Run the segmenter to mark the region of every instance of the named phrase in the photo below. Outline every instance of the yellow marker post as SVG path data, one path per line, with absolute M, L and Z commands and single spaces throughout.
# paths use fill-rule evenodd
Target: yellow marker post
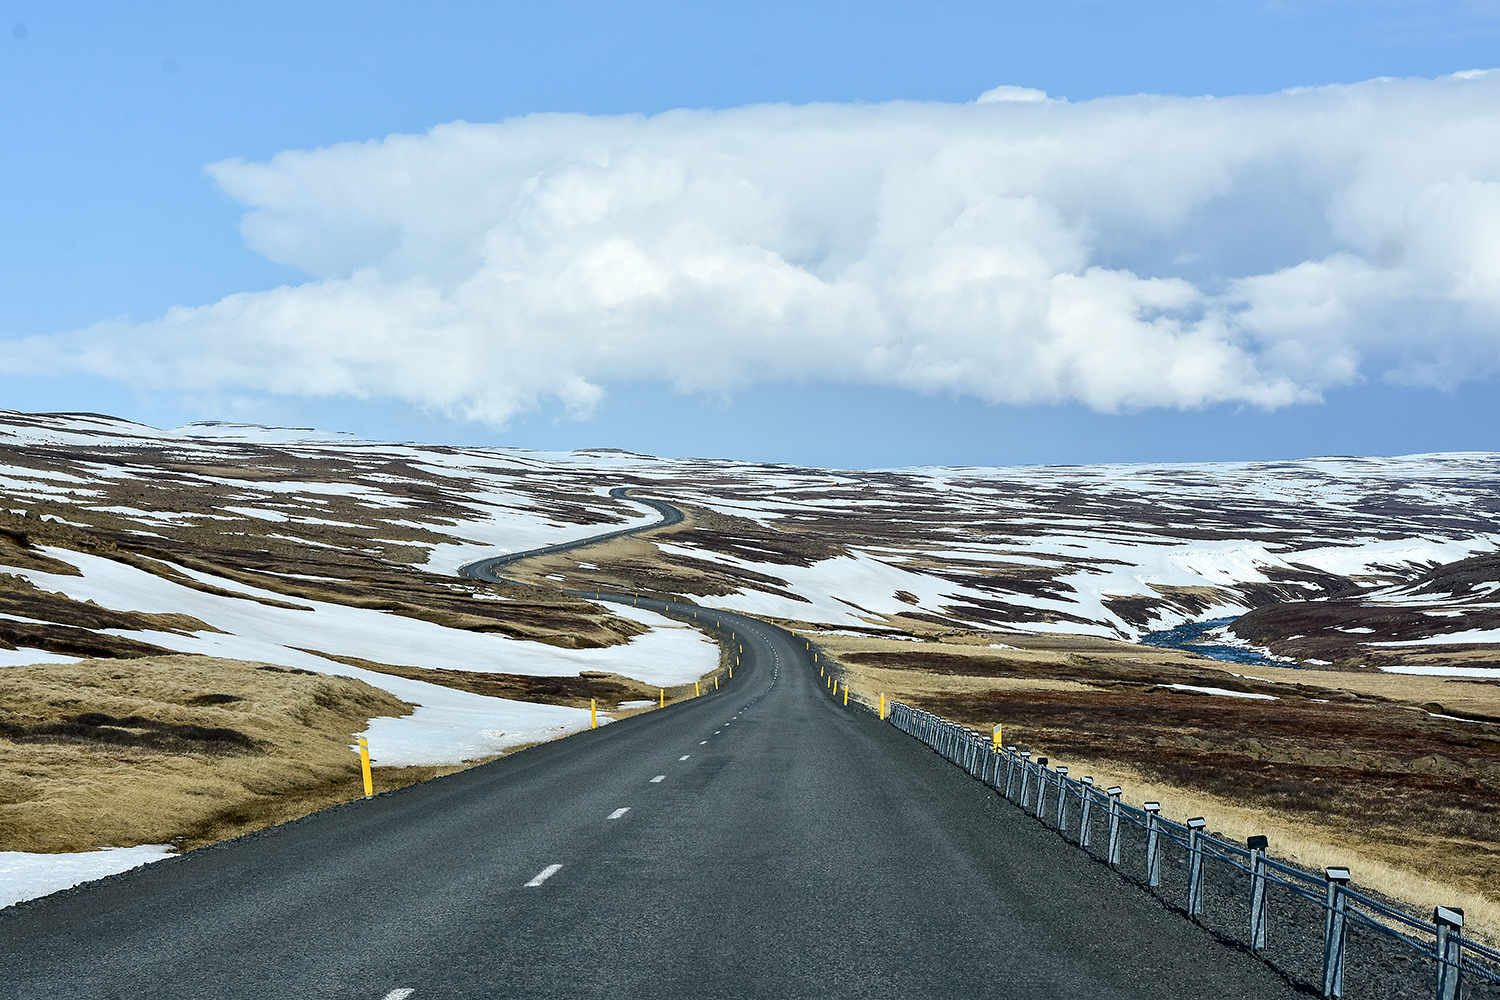
M 660 689 L 660 707 L 665 707 L 665 694 L 664 689 Z
M 733 679 L 733 668 L 732 664 L 729 668 L 728 673 L 729 679 Z
M 843 702 L 844 706 L 847 706 L 849 701 L 849 688 L 846 682 L 844 686 Z
M 365 798 L 373 797 L 373 785 L 368 744 L 366 737 L 359 737 L 359 749 Z
M 715 675 L 714 680 L 714 684 L 715 690 L 719 690 L 719 679 L 717 675 Z
M 597 704 L 596 699 L 590 699 L 591 724 L 591 728 L 597 728 Z
M 879 697 L 879 719 L 884 720 L 886 716 L 886 697 L 884 693 L 881 693 Z
M 1002 750 L 1003 741 L 1002 730 L 1002 725 L 998 724 L 994 726 L 992 735 L 993 741 L 993 751 L 999 754 Z
M 697 681 L 695 681 L 695 697 L 700 696 L 701 692 L 700 683 Z

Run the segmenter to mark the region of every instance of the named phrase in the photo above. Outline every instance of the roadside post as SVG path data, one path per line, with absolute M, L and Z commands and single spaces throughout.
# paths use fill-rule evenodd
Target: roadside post
M 660 696 L 660 707 L 664 708 L 665 704 L 665 693 L 664 688 L 659 688 Z
M 366 798 L 373 797 L 373 786 L 370 757 L 367 739 L 361 735 L 359 739 L 359 746 L 364 792 Z
M 1187 824 L 1189 831 L 1189 874 L 1187 912 L 1191 916 L 1201 915 L 1203 904 L 1203 852 L 1202 839 L 1207 822 L 1202 816 L 1188 819 Z
M 1247 846 L 1250 852 L 1251 888 L 1249 947 L 1253 953 L 1265 948 L 1266 932 L 1266 878 L 1265 857 L 1268 847 L 1268 838 L 1263 835 L 1255 835 L 1247 838 Z
M 1080 847 L 1085 848 L 1090 847 L 1091 831 L 1091 813 L 1094 791 L 1094 780 L 1092 776 L 1083 776 L 1079 779 L 1080 785 L 1080 813 L 1078 841 Z
M 1105 790 L 1109 800 L 1108 806 L 1109 814 L 1107 860 L 1112 867 L 1120 862 L 1120 800 L 1123 789 L 1119 786 L 1111 786 Z
M 993 752 L 998 754 L 1002 751 L 1003 739 L 1002 732 L 1003 726 L 1000 724 L 993 726 L 992 737 Z
M 1461 995 L 1461 947 L 1464 913 L 1463 909 L 1438 906 L 1434 910 L 1434 923 L 1437 929 L 1435 950 L 1438 964 L 1437 981 L 1437 1000 L 1457 1000 Z
M 1146 815 L 1146 884 L 1151 887 L 1160 886 L 1160 833 L 1159 822 L 1160 802 L 1150 801 L 1142 804 Z
M 1343 971 L 1346 935 L 1347 896 L 1345 890 L 1352 877 L 1347 867 L 1329 867 L 1325 869 L 1327 881 L 1325 903 L 1325 939 L 1322 996 L 1338 998 L 1343 997 Z
M 596 699 L 590 699 L 591 728 L 595 729 L 598 727 L 597 718 L 597 703 Z
M 1067 821 L 1067 777 L 1070 769 L 1066 766 L 1060 765 L 1055 769 L 1057 775 L 1058 793 L 1054 825 L 1059 832 L 1065 832 Z

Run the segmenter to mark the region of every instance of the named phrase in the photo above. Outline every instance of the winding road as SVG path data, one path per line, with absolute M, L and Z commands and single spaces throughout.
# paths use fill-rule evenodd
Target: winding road
M 745 651 L 733 682 L 703 696 L 553 742 L 456 774 L 365 800 L 0 912 L 0 997 L 424 1000 L 428 998 L 958 998 L 1289 998 L 1300 995 L 1260 962 L 1219 942 L 1069 845 L 894 727 L 830 697 L 803 642 L 784 630 L 745 616 L 642 598 L 642 606 L 716 627 Z M 521 553 L 478 564 L 491 574 Z

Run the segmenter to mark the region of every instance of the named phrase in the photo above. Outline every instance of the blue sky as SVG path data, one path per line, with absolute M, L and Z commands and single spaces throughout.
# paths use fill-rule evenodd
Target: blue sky
M 234 5 L 0 4 L 4 155 L 0 160 L 0 336 L 33 343 L 111 324 L 95 340 L 71 341 L 0 377 L 0 406 L 30 410 L 95 409 L 162 425 L 215 418 L 316 425 L 377 436 L 553 448 L 595 446 L 843 466 L 1238 459 L 1500 448 L 1483 313 L 1430 357 L 1370 364 L 1372 356 L 1421 354 L 1422 341 L 1345 344 L 1355 370 L 1282 370 L 1252 351 L 1257 374 L 1202 399 L 1176 389 L 1135 397 L 1117 387 L 1065 387 L 1039 399 L 1015 385 L 883 370 L 851 381 L 815 357 L 791 371 L 753 353 L 742 355 L 755 376 L 718 387 L 711 371 L 584 370 L 593 394 L 581 402 L 548 371 L 501 400 L 392 390 L 390 376 L 312 384 L 273 373 L 199 382 L 194 373 L 222 368 L 219 355 L 192 358 L 158 377 L 142 371 L 183 346 L 153 325 L 175 306 L 204 307 L 233 295 L 344 279 L 363 264 L 309 265 L 311 246 L 334 238 L 308 221 L 318 182 L 290 209 L 271 188 L 297 177 L 243 171 L 210 177 L 205 168 L 227 160 L 264 165 L 279 153 L 423 132 L 447 122 L 493 123 L 541 111 L 591 116 L 550 143 L 593 143 L 612 115 L 829 101 L 857 117 L 859 107 L 900 100 L 964 105 L 999 84 L 1038 89 L 1077 108 L 1108 95 L 1257 95 L 1386 77 L 1430 78 L 1499 64 L 1500 3 L 1199 3 L 649 4 L 406 4 Z M 1266 195 L 1287 185 L 1265 181 L 1196 225 L 1157 230 L 1101 225 L 1084 264 L 1191 282 L 1204 298 L 1186 311 L 1255 309 L 1222 301 L 1225 283 L 1334 253 L 1312 233 L 1290 257 L 1288 233 L 1307 224 L 1299 208 Z M 67 358 L 97 345 L 143 344 L 127 361 L 80 364 Z M 188 341 L 251 336 L 252 317 L 192 328 Z M 240 220 L 255 211 L 300 235 L 242 238 Z M 707 142 L 698 134 L 643 137 L 659 157 Z M 1267 260 L 1214 261 L 1223 246 L 1241 255 L 1263 229 Z M 1428 323 L 1428 292 L 1411 297 L 1406 328 Z M 711 122 L 715 129 L 804 127 L 731 118 Z M 1414 375 L 1445 363 L 1463 377 Z M 712 352 L 721 335 L 708 324 L 700 349 Z

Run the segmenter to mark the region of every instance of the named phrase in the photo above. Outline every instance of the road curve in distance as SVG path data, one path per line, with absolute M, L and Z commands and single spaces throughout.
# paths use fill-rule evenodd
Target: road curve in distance
M 490 557 L 464 565 L 458 569 L 459 576 L 495 583 L 517 583 L 498 574 L 501 568 L 530 557 L 561 553 L 617 538 L 679 524 L 685 519 L 682 511 L 666 502 L 651 499 L 628 497 L 629 487 L 616 487 L 609 492 L 611 496 L 628 500 L 654 508 L 663 518 L 655 523 L 615 530 L 581 539 Z

